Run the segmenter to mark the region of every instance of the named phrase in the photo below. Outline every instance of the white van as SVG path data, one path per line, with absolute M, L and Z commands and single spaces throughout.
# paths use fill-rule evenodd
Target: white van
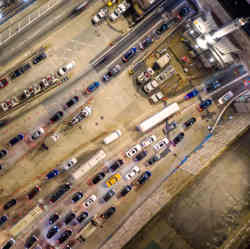
M 105 143 L 103 144 L 108 144 L 118 139 L 122 134 L 120 130 L 117 130 L 113 132 L 106 137 L 105 137 L 103 141 Z

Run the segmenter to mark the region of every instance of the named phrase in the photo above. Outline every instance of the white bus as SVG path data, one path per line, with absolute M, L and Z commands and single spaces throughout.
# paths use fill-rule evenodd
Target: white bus
M 82 165 L 75 171 L 72 174 L 73 179 L 76 180 L 84 176 L 89 170 L 95 166 L 102 160 L 106 157 L 105 151 L 101 150 L 98 152 L 90 159 L 85 163 Z
M 138 130 L 142 132 L 146 132 L 163 121 L 167 118 L 179 111 L 180 108 L 178 104 L 176 103 L 174 103 L 166 107 L 159 112 L 157 113 L 145 120 L 136 127 L 137 129 Z

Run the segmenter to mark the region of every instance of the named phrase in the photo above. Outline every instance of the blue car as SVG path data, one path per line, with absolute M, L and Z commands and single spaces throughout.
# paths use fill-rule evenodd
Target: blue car
M 24 135 L 22 134 L 18 134 L 17 136 L 11 139 L 8 143 L 10 146 L 13 146 L 19 142 L 24 139 Z
M 46 175 L 47 179 L 49 179 L 53 178 L 59 174 L 59 171 L 56 169 L 54 169 L 51 171 Z
M 196 89 L 193 90 L 184 96 L 184 99 L 187 100 L 194 97 L 198 95 L 199 91 Z
M 136 47 L 133 47 L 125 53 L 122 58 L 122 62 L 125 63 L 129 61 L 136 53 Z
M 138 178 L 137 182 L 139 182 L 137 183 L 141 185 L 145 183 L 151 176 L 152 175 L 150 171 L 146 171 Z
M 202 101 L 198 107 L 198 110 L 201 112 L 206 109 L 212 104 L 212 100 L 211 99 L 207 99 L 203 101 Z
M 1 217 L 0 218 L 0 226 L 2 226 L 8 219 L 9 218 L 5 215 Z
M 87 87 L 86 92 L 88 94 L 92 93 L 93 92 L 98 88 L 99 88 L 100 84 L 100 83 L 96 81 L 97 82 L 94 82 L 90 85 Z
M 207 85 L 206 87 L 206 91 L 209 93 L 213 91 L 222 85 L 221 84 L 219 81 L 214 81 L 216 82 L 213 82 Z

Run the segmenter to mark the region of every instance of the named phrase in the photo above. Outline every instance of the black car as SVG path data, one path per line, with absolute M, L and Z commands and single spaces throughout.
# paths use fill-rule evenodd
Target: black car
M 51 215 L 49 219 L 49 223 L 50 225 L 54 223 L 59 219 L 59 215 L 55 213 L 56 214 Z
M 183 18 L 184 17 L 188 15 L 190 11 L 190 8 L 188 7 L 183 7 L 179 12 L 179 16 Z
M 72 198 L 72 202 L 76 203 L 78 201 L 83 197 L 83 193 L 81 192 L 76 192 L 73 196 Z
M 0 226 L 2 226 L 8 219 L 9 218 L 5 215 L 1 217 L 0 218 Z
M 183 132 L 179 133 L 173 140 L 173 142 L 176 146 L 184 137 L 184 133 Z
M 115 213 L 116 209 L 115 207 L 111 207 L 107 209 L 101 216 L 102 218 L 107 219 L 109 218 Z
M 106 202 L 110 200 L 115 194 L 115 193 L 112 189 L 110 190 L 103 196 L 103 200 Z
M 196 122 L 196 118 L 193 117 L 191 118 L 185 122 L 184 122 L 183 126 L 185 127 L 183 128 L 187 128 L 191 126 Z
M 59 121 L 63 116 L 63 112 L 61 111 L 59 111 L 55 113 L 50 119 L 50 120 L 52 123 L 55 122 Z
M 10 74 L 10 77 L 12 80 L 18 77 L 30 69 L 31 67 L 29 63 L 25 64 L 19 68 L 15 70 L 15 71 Z
M 66 225 L 70 223 L 76 216 L 75 213 L 71 212 L 68 214 L 67 214 L 64 220 L 64 222 Z
M 9 249 L 15 244 L 15 240 L 14 239 L 10 239 L 2 248 L 3 249 Z
M 41 61 L 47 58 L 47 56 L 45 52 L 43 52 L 33 58 L 32 62 L 34 63 L 32 64 L 37 64 Z
M 56 192 L 51 196 L 50 201 L 52 203 L 54 203 L 63 196 L 63 194 L 67 192 L 71 187 L 72 186 L 68 183 L 62 185 L 58 188 L 57 192 Z
M 132 189 L 133 188 L 129 185 L 126 186 L 121 190 L 120 195 L 122 196 L 126 196 Z
M 60 236 L 58 239 L 59 244 L 61 244 L 65 242 L 72 234 L 72 231 L 70 230 L 65 230 Z
M 25 248 L 27 248 L 27 249 L 32 247 L 34 244 L 38 239 L 35 235 L 33 235 L 27 239 L 25 243 Z
M 6 156 L 8 152 L 7 151 L 6 149 L 2 149 L 0 152 L 0 159 L 1 159 Z
M 57 226 L 52 226 L 54 227 L 50 228 L 46 236 L 47 236 L 48 239 L 52 238 L 58 231 L 59 230 Z
M 146 171 L 138 178 L 137 182 L 142 185 L 143 184 L 148 180 L 151 176 L 152 175 L 150 171 Z
M 157 154 L 154 155 L 147 161 L 148 165 L 152 165 L 158 161 L 160 160 L 160 156 Z
M 122 159 L 120 159 L 116 160 L 109 168 L 109 171 L 112 172 L 116 171 L 122 164 L 123 166 L 123 162 L 124 163 Z
M 143 150 L 145 151 L 142 151 L 135 156 L 134 160 L 136 161 L 140 161 L 146 157 L 147 155 L 147 151 Z
M 77 96 L 72 97 L 68 102 L 67 101 L 64 107 L 64 111 L 65 110 L 68 108 L 69 108 L 75 104 L 79 101 L 79 97 Z
M 39 193 L 40 189 L 38 186 L 35 186 L 28 194 L 28 199 L 30 200 L 35 197 L 35 195 Z
M 92 179 L 92 183 L 95 184 L 96 184 L 102 180 L 103 178 L 104 180 L 105 174 L 106 173 L 101 172 L 99 173 Z
M 139 47 L 142 51 L 143 50 L 147 48 L 153 43 L 153 39 L 150 37 L 145 38 L 142 42 L 139 43 Z
M 85 211 L 83 212 L 76 218 L 79 223 L 83 222 L 88 216 L 88 212 Z
M 16 145 L 16 144 L 24 139 L 24 135 L 22 134 L 18 134 L 17 136 L 11 139 L 8 143 L 11 147 L 12 146 Z
M 10 208 L 15 205 L 16 205 L 16 199 L 12 199 L 6 203 L 3 207 L 4 210 L 6 210 Z
M 164 32 L 168 30 L 168 24 L 167 23 L 163 23 L 156 31 L 156 34 L 159 35 L 163 34 Z

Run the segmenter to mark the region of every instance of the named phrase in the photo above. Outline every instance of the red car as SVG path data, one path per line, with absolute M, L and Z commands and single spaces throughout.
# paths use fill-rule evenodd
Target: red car
M 0 88 L 3 88 L 7 86 L 8 85 L 8 81 L 5 79 L 1 79 L 0 82 Z

